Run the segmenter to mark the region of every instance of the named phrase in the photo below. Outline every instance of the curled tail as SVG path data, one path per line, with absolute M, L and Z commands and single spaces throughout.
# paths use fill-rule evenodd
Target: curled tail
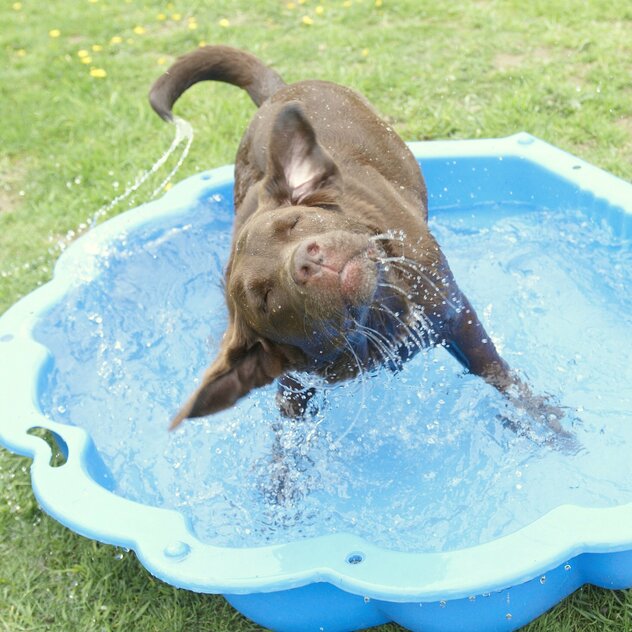
M 190 87 L 199 81 L 212 80 L 230 83 L 246 90 L 254 102 L 258 106 L 286 84 L 277 73 L 251 54 L 228 46 L 217 45 L 202 47 L 179 58 L 153 85 L 150 91 L 149 98 L 152 107 L 163 119 L 169 121 L 173 120 L 172 107 L 179 97 Z

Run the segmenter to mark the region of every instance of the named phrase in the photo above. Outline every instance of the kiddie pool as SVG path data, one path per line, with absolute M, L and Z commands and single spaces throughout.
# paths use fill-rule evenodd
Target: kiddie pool
M 192 387 L 192 379 L 210 358 L 208 349 L 182 342 L 183 354 L 191 359 L 188 373 L 169 374 L 171 358 L 163 355 L 146 361 L 144 354 L 163 339 L 179 336 L 163 305 L 155 305 L 150 314 L 160 313 L 160 340 L 123 340 L 112 344 L 111 354 L 130 347 L 126 363 L 149 362 L 165 389 L 151 395 L 137 394 L 148 410 L 160 409 L 154 429 L 129 468 L 141 468 L 129 477 L 139 484 L 118 481 L 113 471 L 126 471 L 115 450 L 124 450 L 136 430 L 138 409 L 114 429 L 98 422 L 99 411 L 115 404 L 102 397 L 126 398 L 120 380 L 124 367 L 112 354 L 104 364 L 103 317 L 93 311 L 77 288 L 89 288 L 127 257 L 132 272 L 136 263 L 124 251 L 138 233 L 148 237 L 142 255 L 157 268 L 134 273 L 148 284 L 158 283 L 174 252 L 161 261 L 161 248 L 178 229 L 187 230 L 200 214 L 218 212 L 210 221 L 230 225 L 229 201 L 232 193 L 232 167 L 222 167 L 184 180 L 162 198 L 112 219 L 80 238 L 59 258 L 53 280 L 20 301 L 0 318 L 0 443 L 10 450 L 34 458 L 31 469 L 33 490 L 43 508 L 60 522 L 86 537 L 132 549 L 149 572 L 172 585 L 194 591 L 223 594 L 233 606 L 268 629 L 299 632 L 355 630 L 394 621 L 412 631 L 472 631 L 513 630 L 521 627 L 586 582 L 614 589 L 632 587 L 632 494 L 605 502 L 580 500 L 547 507 L 518 528 L 511 523 L 503 532 L 481 532 L 461 545 L 407 548 L 389 544 L 388 530 L 374 541 L 338 527 L 321 536 L 302 529 L 301 517 L 275 527 L 292 535 L 244 546 L 247 536 L 226 534 L 226 525 L 204 532 L 203 519 L 188 512 L 186 494 L 176 489 L 178 511 L 164 502 L 159 473 L 147 483 L 141 469 L 155 467 L 152 438 L 162 442 L 169 416 Z M 450 231 L 465 236 L 478 221 L 487 225 L 480 234 L 495 239 L 493 217 L 514 208 L 527 217 L 534 208 L 571 216 L 568 243 L 573 244 L 588 219 L 616 242 L 603 246 L 610 270 L 626 270 L 632 238 L 632 186 L 523 132 L 505 139 L 416 143 L 409 145 L 423 167 L 429 190 L 431 216 L 456 213 Z M 220 463 L 228 444 L 215 442 L 213 455 L 199 449 L 205 435 L 216 433 L 249 442 L 230 419 L 220 430 L 205 420 L 191 423 L 165 450 L 174 469 L 191 467 L 195 479 L 199 463 Z M 421 462 L 436 426 L 468 428 L 467 404 L 454 419 L 421 424 L 406 441 L 422 437 Z M 117 288 L 110 294 L 97 291 L 104 306 L 120 300 L 149 317 L 142 293 Z M 50 431 L 68 461 L 57 468 L 49 464 L 52 451 L 43 440 L 29 433 L 34 427 Z M 608 414 L 605 423 L 590 434 L 579 421 L 574 429 L 584 452 L 590 452 L 590 439 L 609 435 Z M 488 434 L 499 445 L 498 456 L 524 446 L 493 425 Z M 215 284 L 224 263 L 204 243 L 201 252 L 217 258 L 198 283 L 205 287 Z M 355 430 L 356 439 L 375 435 L 388 420 L 368 416 Z M 533 272 L 523 261 L 508 273 L 529 290 Z M 623 393 L 615 422 L 630 421 L 632 399 Z M 423 480 L 458 486 L 458 479 L 443 479 L 441 468 Z M 592 471 L 576 488 L 600 487 L 599 474 Z M 94 374 L 69 367 L 95 357 Z M 445 434 L 446 448 L 462 449 L 457 435 Z M 488 325 L 492 314 L 476 296 L 474 302 Z M 565 484 L 564 473 L 550 472 L 551 487 Z M 351 426 L 344 424 L 332 430 L 340 442 Z M 77 390 L 59 379 L 72 374 L 79 380 Z M 558 465 L 575 457 L 560 450 L 554 457 Z M 206 340 L 209 332 L 191 327 L 195 340 Z M 625 363 L 619 384 L 628 390 L 632 376 L 625 374 Z M 467 392 L 476 387 L 452 370 Z M 630 320 L 620 322 L 625 339 L 632 330 Z M 99 393 L 91 407 L 84 408 L 93 388 Z M 165 291 L 165 306 L 180 300 Z M 512 226 L 501 239 L 516 241 Z M 83 339 L 96 340 L 94 348 L 80 346 Z M 478 278 L 485 275 L 485 265 L 471 273 Z M 332 417 L 351 413 L 332 407 Z M 538 451 L 551 449 L 530 438 Z M 625 475 L 611 486 L 624 488 Z M 512 355 L 511 345 L 504 341 L 505 355 Z M 439 242 L 448 234 L 438 225 Z M 619 440 L 615 430 L 606 446 Z M 64 304 L 73 304 L 73 313 L 64 312 Z M 502 335 L 497 321 L 491 334 Z M 262 415 L 256 401 L 251 414 Z M 209 305 L 193 303 L 203 313 Z M 62 406 L 56 392 L 65 392 Z M 521 484 L 507 486 L 514 494 Z M 528 355 L 529 348 L 512 353 Z M 545 356 L 551 349 L 535 349 Z M 546 379 L 535 372 L 535 382 Z M 74 423 L 72 414 L 86 423 Z

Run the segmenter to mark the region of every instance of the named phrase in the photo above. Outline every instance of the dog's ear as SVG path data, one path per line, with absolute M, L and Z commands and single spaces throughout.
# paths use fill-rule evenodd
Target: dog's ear
M 268 384 L 285 372 L 288 366 L 288 359 L 280 346 L 260 340 L 252 341 L 240 333 L 237 326 L 231 325 L 225 334 L 218 356 L 206 371 L 200 385 L 172 420 L 170 430 L 175 428 L 186 419 L 209 415 L 231 407 L 239 399 L 255 388 Z
M 304 204 L 309 205 L 334 204 L 342 189 L 340 173 L 335 163 L 325 149 L 318 143 L 315 132 L 298 103 L 290 102 L 281 109 L 275 119 L 269 143 L 267 171 L 264 183 L 264 192 L 273 199 L 276 204 Z

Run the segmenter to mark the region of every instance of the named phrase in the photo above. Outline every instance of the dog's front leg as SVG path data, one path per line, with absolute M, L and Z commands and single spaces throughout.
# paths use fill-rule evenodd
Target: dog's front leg
M 296 419 L 304 417 L 309 404 L 317 390 L 312 387 L 307 388 L 299 381 L 290 374 L 283 374 L 278 381 L 278 388 L 276 398 L 277 405 L 282 415 L 291 419 Z
M 499 354 L 494 344 L 467 298 L 461 294 L 461 303 L 463 308 L 450 322 L 445 341 L 446 348 L 468 371 L 481 377 L 498 390 L 515 406 L 524 411 L 533 419 L 546 425 L 558 434 L 567 435 L 560 422 L 564 415 L 563 409 L 550 402 L 548 397 L 534 394 L 529 387 Z

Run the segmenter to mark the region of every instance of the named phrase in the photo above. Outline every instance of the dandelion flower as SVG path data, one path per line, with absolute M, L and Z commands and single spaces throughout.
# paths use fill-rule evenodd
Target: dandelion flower
M 219 26 L 223 28 L 228 28 L 230 25 L 230 23 L 228 19 L 224 18 L 218 21 Z
M 12 6 L 15 11 L 20 11 L 22 8 L 22 3 L 20 2 L 15 2 Z
M 375 6 L 379 8 L 380 7 L 382 6 L 383 2 L 383 0 L 375 0 Z
M 350 0 L 345 0 L 343 3 L 343 7 L 348 8 L 352 6 L 352 1 Z
M 166 16 L 167 17 L 164 13 L 160 13 L 158 14 L 157 14 L 156 18 L 158 21 L 162 21 L 166 20 Z
M 61 34 L 60 30 L 58 29 L 53 29 L 49 31 L 49 36 L 52 38 L 59 38 Z
M 103 50 L 103 46 L 98 44 L 95 44 L 91 47 L 94 52 L 99 52 Z
M 84 58 L 89 56 L 89 52 L 87 50 L 83 49 L 80 50 L 76 52 L 79 58 Z
M 324 13 L 324 8 L 322 5 L 318 5 L 315 9 L 315 13 L 320 16 L 322 16 Z
M 92 58 L 88 55 L 87 56 L 81 57 L 80 61 L 84 64 L 89 64 L 92 62 Z
M 305 25 L 310 26 L 314 24 L 314 20 L 309 16 L 305 15 L 302 19 L 302 23 Z
M 188 24 L 188 28 L 191 30 L 196 30 L 198 27 L 198 25 L 196 21 L 194 20 L 189 20 Z
M 27 54 L 25 49 L 20 49 L 16 51 L 16 55 L 19 57 L 25 57 L 26 55 Z
M 160 65 L 165 65 L 166 61 L 166 58 L 164 57 L 159 57 L 157 60 L 157 64 Z
M 286 4 L 286 8 L 290 10 L 292 10 L 296 8 L 296 4 L 293 2 L 289 2 Z
M 179 13 L 175 13 L 171 16 L 174 21 L 180 21 L 182 17 L 183 16 Z
M 203 47 L 207 46 L 207 42 L 203 40 L 198 43 L 198 47 Z
M 105 70 L 101 68 L 91 68 L 90 73 L 91 76 L 95 78 L 103 78 L 107 76 L 107 74 Z
M 368 48 L 364 48 L 361 52 L 361 53 L 363 57 L 367 57 L 369 54 L 369 50 Z
M 113 36 L 110 41 L 111 44 L 118 44 L 122 43 L 123 40 L 121 36 Z
M 145 33 L 146 32 L 144 27 L 142 26 L 136 26 L 135 28 L 134 26 L 133 32 L 138 35 L 141 35 Z

